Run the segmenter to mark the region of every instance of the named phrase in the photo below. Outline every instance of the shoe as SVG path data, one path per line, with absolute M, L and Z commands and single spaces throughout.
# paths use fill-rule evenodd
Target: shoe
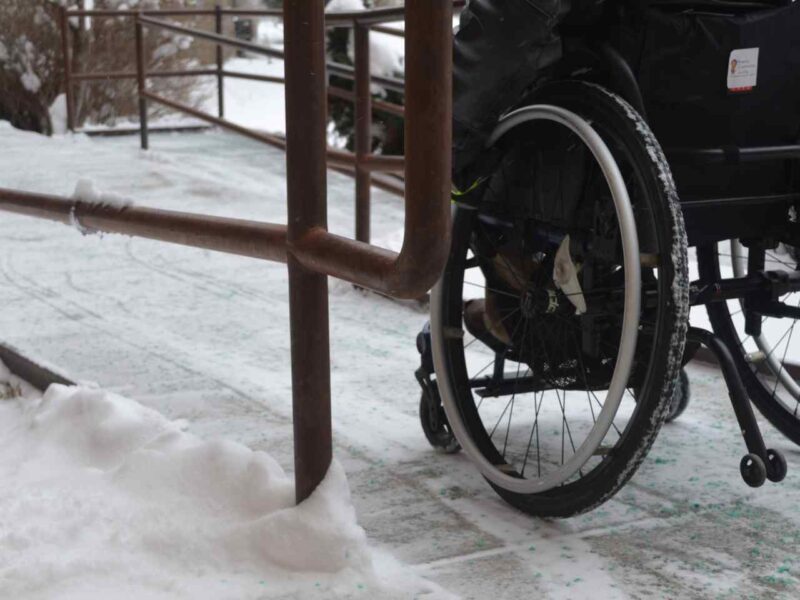
M 495 352 L 500 353 L 505 352 L 511 344 L 511 337 L 502 322 L 494 302 L 494 297 L 490 291 L 485 299 L 468 300 L 464 306 L 464 322 L 468 332 Z

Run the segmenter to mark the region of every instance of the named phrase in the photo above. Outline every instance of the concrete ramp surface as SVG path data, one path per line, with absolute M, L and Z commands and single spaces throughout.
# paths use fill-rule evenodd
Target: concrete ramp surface
M 800 451 L 763 422 L 767 443 L 786 453 L 790 471 L 785 483 L 751 490 L 741 482 L 737 465 L 745 450 L 721 378 L 715 369 L 691 365 L 694 401 L 677 423 L 665 427 L 642 469 L 618 496 L 594 512 L 562 523 L 531 519 L 503 504 L 462 455 L 444 456 L 429 449 L 418 422 L 419 390 L 413 375 L 418 362 L 414 337 L 428 316 L 421 310 L 366 294 L 335 280 L 331 285 L 332 378 L 335 454 L 347 473 L 357 517 L 372 546 L 389 552 L 432 586 L 395 590 L 400 597 L 526 598 L 798 598 L 800 588 Z M 286 267 L 119 236 L 85 236 L 76 229 L 6 214 L 0 216 L 0 340 L 44 361 L 78 381 L 91 381 L 181 422 L 200 439 L 220 438 L 271 454 L 285 471 L 293 468 Z M 286 221 L 284 154 L 237 137 L 216 132 L 153 136 L 151 152 L 139 152 L 136 138 L 41 137 L 0 126 L 0 186 L 69 196 L 83 177 L 91 180 L 95 188 L 156 207 L 278 222 Z M 330 221 L 333 232 L 353 235 L 353 181 L 332 172 L 330 176 Z M 375 192 L 373 236 L 391 246 L 401 238 L 403 208 L 398 199 Z M 254 597 L 315 597 L 314 581 L 296 580 L 296 586 Z M 354 580 L 328 597 L 375 598 L 377 591 Z M 49 597 L 30 587 L 16 597 Z M 0 581 L 15 576 L 0 563 Z M 189 571 L 175 574 L 177 580 L 195 576 Z M 9 543 L 0 526 L 0 548 Z

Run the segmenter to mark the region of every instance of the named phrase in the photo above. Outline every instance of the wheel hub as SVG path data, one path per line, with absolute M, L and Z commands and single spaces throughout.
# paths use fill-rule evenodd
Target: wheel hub
M 529 289 L 524 292 L 520 300 L 520 311 L 523 317 L 527 319 L 532 319 L 539 316 L 555 314 L 562 305 L 559 300 L 559 294 L 556 290 L 537 288 L 535 289 Z

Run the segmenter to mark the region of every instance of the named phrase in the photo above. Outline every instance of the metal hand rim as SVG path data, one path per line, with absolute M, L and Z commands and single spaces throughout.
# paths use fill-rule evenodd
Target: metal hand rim
M 586 144 L 598 162 L 612 193 L 621 234 L 625 277 L 625 289 L 623 323 L 617 362 L 603 407 L 591 432 L 572 457 L 557 470 L 538 479 L 523 479 L 511 476 L 498 469 L 485 458 L 471 438 L 462 420 L 449 377 L 436 377 L 445 412 L 456 439 L 484 476 L 493 483 L 509 491 L 522 494 L 540 493 L 558 486 L 569 479 L 585 465 L 600 445 L 611 427 L 627 387 L 633 364 L 639 328 L 641 283 L 639 242 L 634 215 L 626 185 L 615 159 L 603 140 L 587 121 L 573 112 L 552 105 L 533 105 L 515 111 L 504 117 L 493 133 L 487 145 L 494 145 L 501 137 L 520 124 L 537 120 L 545 120 L 558 123 L 570 129 Z M 442 336 L 443 285 L 441 279 L 433 290 L 431 312 L 433 357 L 437 373 L 446 373 L 445 341 Z

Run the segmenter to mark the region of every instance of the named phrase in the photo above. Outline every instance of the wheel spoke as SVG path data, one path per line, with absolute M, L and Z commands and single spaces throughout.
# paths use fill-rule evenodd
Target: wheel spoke
M 513 395 L 509 400 L 499 418 L 489 434 L 489 438 L 492 438 L 503 418 L 511 405 L 513 399 Z
M 604 407 L 603 403 L 601 403 L 599 399 L 593 390 L 589 390 L 592 396 L 597 403 L 601 411 Z M 619 437 L 623 437 L 620 431 L 613 420 L 612 420 L 611 424 L 619 436 Z
M 772 355 L 779 346 L 782 341 L 789 335 L 790 335 L 794 328 L 795 321 L 794 320 L 792 326 L 788 328 L 774 346 L 770 350 L 767 354 L 767 358 L 771 357 Z M 788 343 L 787 345 L 787 351 L 788 349 Z M 763 319 L 762 322 L 763 324 Z
M 778 385 L 780 381 L 781 374 L 783 373 L 785 366 L 786 357 L 788 353 L 790 347 L 793 334 L 797 321 L 793 321 L 791 326 L 789 335 L 783 355 L 781 361 L 779 372 L 775 376 L 776 381 L 773 389 L 771 397 L 774 399 L 776 395 Z
M 534 436 L 536 434 L 537 447 L 538 476 L 541 476 L 540 453 L 539 449 L 538 426 L 538 421 L 539 413 L 542 403 L 544 393 L 540 392 L 537 398 L 537 393 L 534 393 L 534 403 L 535 413 L 534 422 L 531 431 L 528 444 L 526 450 L 524 461 L 522 466 L 521 475 L 524 477 L 525 470 Z
M 519 382 L 519 375 L 522 363 L 518 361 L 513 391 L 511 399 L 511 408 L 509 415 L 508 423 L 505 437 L 502 456 L 505 458 L 506 454 L 511 425 L 512 415 L 513 417 L 514 404 Z M 523 340 L 525 339 L 525 335 L 527 332 L 528 324 L 526 319 L 525 325 L 523 328 Z
M 468 285 L 474 287 L 486 290 L 496 294 L 505 296 L 510 297 L 516 299 L 521 299 L 521 295 L 507 292 L 486 286 L 478 284 L 472 282 L 464 281 L 464 285 Z
M 563 423 L 566 428 L 567 433 L 569 437 L 570 443 L 573 450 L 573 454 L 577 452 L 573 439 L 566 414 L 566 392 L 564 392 L 563 399 L 556 389 L 556 394 L 558 398 L 562 413 Z M 562 431 L 562 465 L 563 463 L 563 433 Z

